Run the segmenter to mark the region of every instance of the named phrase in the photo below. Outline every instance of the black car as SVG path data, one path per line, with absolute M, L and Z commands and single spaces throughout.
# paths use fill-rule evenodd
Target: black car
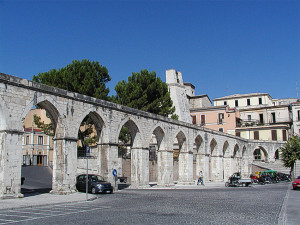
M 102 176 L 93 174 L 88 174 L 88 191 L 94 194 L 97 193 L 108 193 L 112 194 L 113 192 L 113 188 L 111 184 L 111 183 L 105 181 L 105 180 Z M 76 187 L 78 191 L 86 191 L 86 174 L 82 174 L 82 175 L 77 176 L 76 183 Z

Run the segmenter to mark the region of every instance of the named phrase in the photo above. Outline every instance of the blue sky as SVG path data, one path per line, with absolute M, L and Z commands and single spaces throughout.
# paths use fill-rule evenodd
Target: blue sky
M 110 89 L 110 95 L 114 93 L 114 85 L 121 80 L 126 80 L 131 73 L 146 69 L 153 71 L 165 82 L 165 69 L 175 69 L 182 72 L 184 81 L 195 85 L 197 95 L 206 94 L 212 99 L 238 93 L 242 94 L 258 92 L 268 93 L 274 98 L 296 98 L 296 79 L 300 84 L 300 1 L 292 0 L 281 1 L 271 0 L 186 1 L 148 0 L 114 0 L 108 1 L 92 0 L 88 1 L 72 0 L 51 1 L 41 0 L 36 1 L 0 0 L 0 72 L 31 80 L 32 76 L 42 72 L 63 67 L 75 60 L 87 59 L 100 62 L 101 65 L 106 66 L 112 79 L 107 85 Z

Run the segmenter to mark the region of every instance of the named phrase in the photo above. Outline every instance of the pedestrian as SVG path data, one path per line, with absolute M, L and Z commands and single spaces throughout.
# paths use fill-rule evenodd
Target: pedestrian
M 198 186 L 199 184 L 200 182 L 202 186 L 203 185 L 204 185 L 203 179 L 203 175 L 201 170 L 199 174 L 199 178 L 197 184 Z

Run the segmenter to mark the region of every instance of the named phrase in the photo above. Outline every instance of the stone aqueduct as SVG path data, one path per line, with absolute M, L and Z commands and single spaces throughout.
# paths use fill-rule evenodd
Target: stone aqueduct
M 178 182 L 184 184 L 193 183 L 193 171 L 194 161 L 196 157 L 196 174 L 202 169 L 206 180 L 220 181 L 234 172 L 241 171 L 242 175 L 247 176 L 251 173 L 251 163 L 253 159 L 253 152 L 257 147 L 263 150 L 267 160 L 272 161 L 275 151 L 284 143 L 248 140 L 174 120 L 109 102 L 33 82 L 28 80 L 0 73 L 0 91 L 1 95 L 0 108 L 0 197 L 20 195 L 21 185 L 22 148 L 23 128 L 23 121 L 29 111 L 37 104 L 46 110 L 55 126 L 53 161 L 53 176 L 52 193 L 71 193 L 75 191 L 75 179 L 77 171 L 77 149 L 78 131 L 81 122 L 87 115 L 91 117 L 96 127 L 99 139 L 97 143 L 97 172 L 113 183 L 112 171 L 118 164 L 118 137 L 122 126 L 126 123 L 129 128 L 132 137 L 131 160 L 131 187 L 149 186 L 149 145 L 152 134 L 156 136 L 158 149 L 157 154 L 157 185 L 174 185 L 173 174 L 173 148 L 175 141 L 179 147 L 178 170 Z

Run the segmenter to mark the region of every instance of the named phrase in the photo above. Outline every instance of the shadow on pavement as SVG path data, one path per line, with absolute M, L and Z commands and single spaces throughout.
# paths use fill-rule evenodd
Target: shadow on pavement
M 25 179 L 22 186 L 21 187 L 21 193 L 24 194 L 24 197 L 37 195 L 41 194 L 48 193 L 52 190 L 52 170 L 50 167 L 42 166 L 22 166 L 22 175 Z
M 21 188 L 21 193 L 25 195 L 23 196 L 26 197 L 38 195 L 46 193 L 48 193 L 53 189 L 51 188 L 47 188 L 33 189 Z

